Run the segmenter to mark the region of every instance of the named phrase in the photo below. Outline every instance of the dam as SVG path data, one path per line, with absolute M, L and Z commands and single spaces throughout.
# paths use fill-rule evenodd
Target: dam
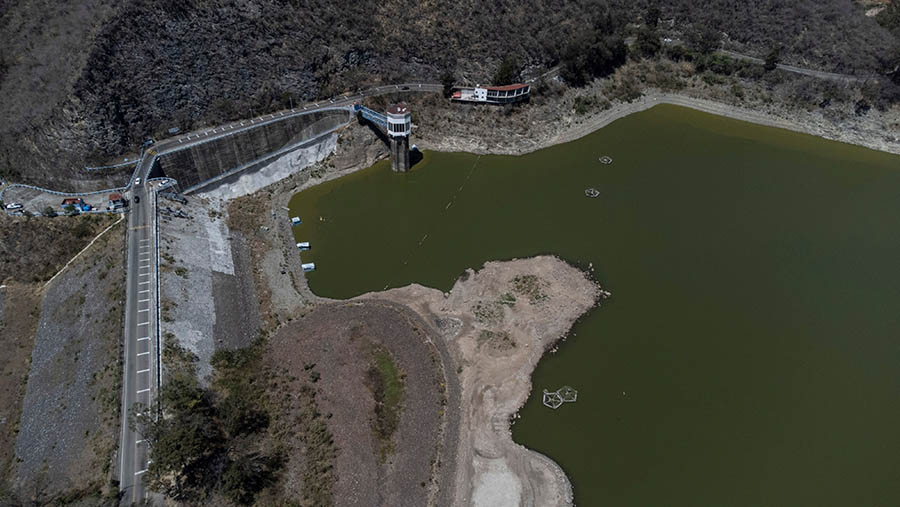
M 175 179 L 184 194 L 212 186 L 242 172 L 262 166 L 276 157 L 302 147 L 314 144 L 328 134 L 349 123 L 354 117 L 350 108 L 337 107 L 289 116 L 262 123 L 255 127 L 249 120 L 247 127 L 206 142 L 190 145 L 161 154 L 151 176 L 164 176 Z

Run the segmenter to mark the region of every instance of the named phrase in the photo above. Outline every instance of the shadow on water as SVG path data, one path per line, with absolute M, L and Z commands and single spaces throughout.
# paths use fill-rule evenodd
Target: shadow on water
M 412 168 L 424 159 L 424 154 L 416 147 L 414 146 L 410 148 L 409 156 L 410 160 L 410 168 Z

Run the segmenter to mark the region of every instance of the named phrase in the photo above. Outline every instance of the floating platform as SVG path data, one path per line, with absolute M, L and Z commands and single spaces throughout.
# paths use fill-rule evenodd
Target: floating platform
M 543 392 L 543 396 L 542 403 L 546 406 L 552 409 L 557 409 L 564 403 L 571 403 L 577 401 L 577 390 L 569 386 L 564 386 L 556 391 L 552 392 L 545 390 Z
M 292 217 L 291 220 L 291 225 L 294 226 L 300 225 L 302 223 L 300 218 L 298 217 Z
M 315 263 L 305 263 L 301 265 L 301 267 L 303 272 L 310 272 L 315 270 Z
M 613 161 L 612 157 L 611 157 L 604 155 L 599 158 L 599 161 L 604 164 L 611 164 Z
M 301 250 L 301 251 L 306 250 L 310 250 L 310 243 L 308 242 L 299 242 L 297 243 L 296 244 L 297 248 Z
M 591 198 L 595 198 L 599 197 L 600 193 L 596 188 L 589 188 L 585 189 L 585 196 Z

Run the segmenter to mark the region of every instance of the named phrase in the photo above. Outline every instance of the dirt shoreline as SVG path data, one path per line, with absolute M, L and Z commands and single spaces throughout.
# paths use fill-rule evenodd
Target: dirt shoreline
M 400 288 L 366 294 L 354 299 L 384 299 L 409 307 L 429 323 L 451 351 L 460 381 L 460 415 L 452 505 L 482 507 L 530 505 L 573 505 L 573 488 L 562 468 L 552 460 L 513 441 L 509 423 L 531 394 L 531 374 L 545 352 L 566 335 L 576 320 L 596 305 L 601 292 L 599 287 L 582 272 L 556 257 L 540 256 L 531 258 L 487 263 L 477 271 L 469 270 L 448 293 L 415 284 Z
M 471 140 L 454 137 L 446 137 L 439 141 L 427 138 L 417 142 L 424 149 L 447 152 L 466 152 L 480 154 L 509 155 L 523 155 L 561 144 L 573 141 L 590 134 L 621 118 L 644 111 L 660 104 L 670 104 L 764 126 L 779 128 L 811 135 L 832 141 L 842 142 L 876 150 L 900 155 L 900 136 L 890 140 L 881 132 L 882 136 L 877 135 L 879 129 L 874 123 L 863 121 L 852 121 L 845 125 L 840 125 L 820 119 L 809 113 L 799 113 L 772 106 L 769 111 L 759 111 L 737 106 L 723 102 L 675 93 L 648 90 L 639 98 L 631 102 L 616 102 L 609 108 L 560 126 L 560 121 L 546 121 L 543 126 L 553 133 L 542 138 L 529 139 L 527 144 L 514 142 L 481 147 L 472 145 Z

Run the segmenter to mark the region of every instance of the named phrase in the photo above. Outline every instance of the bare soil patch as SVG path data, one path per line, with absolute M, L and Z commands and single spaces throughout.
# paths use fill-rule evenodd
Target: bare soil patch
M 298 426 L 290 446 L 300 451 L 291 456 L 283 488 L 288 496 L 297 495 L 311 502 L 316 498 L 309 490 L 333 482 L 332 500 L 338 505 L 435 505 L 447 484 L 439 479 L 442 467 L 452 469 L 453 461 L 447 454 L 455 451 L 455 435 L 444 431 L 444 418 L 456 416 L 447 389 L 448 379 L 437 350 L 429 341 L 435 338 L 425 323 L 405 307 L 382 301 L 324 304 L 278 331 L 271 340 L 266 362 L 292 380 L 287 392 L 315 391 L 315 408 L 324 415 L 334 445 L 333 472 L 322 462 L 331 456 L 318 450 L 328 444 L 311 441 L 304 436 L 305 428 Z M 391 403 L 391 380 L 378 388 L 377 371 L 390 362 L 401 382 L 398 420 L 387 414 Z M 283 418 L 297 417 L 297 403 L 286 407 Z M 302 483 L 290 477 L 303 477 Z

